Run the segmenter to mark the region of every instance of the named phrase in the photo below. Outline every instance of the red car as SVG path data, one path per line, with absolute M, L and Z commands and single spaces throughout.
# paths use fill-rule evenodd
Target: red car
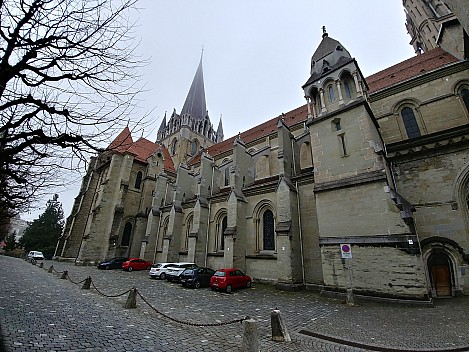
M 238 288 L 245 287 L 249 288 L 252 284 L 252 280 L 250 276 L 246 275 L 238 269 L 232 268 L 225 268 L 223 269 L 218 269 L 215 273 L 210 280 L 210 286 L 212 290 L 224 290 L 228 293 L 231 293 L 233 289 Z
M 152 265 L 152 263 L 143 259 L 139 258 L 129 258 L 129 260 L 122 263 L 122 269 L 127 271 L 140 270 L 150 269 Z

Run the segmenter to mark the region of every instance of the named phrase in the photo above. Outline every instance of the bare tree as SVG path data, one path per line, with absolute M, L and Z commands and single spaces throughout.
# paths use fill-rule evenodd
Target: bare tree
M 0 213 L 4 214 L 26 210 L 34 198 L 61 181 L 61 170 L 77 168 L 79 164 L 88 159 L 87 153 L 97 149 L 121 128 L 129 123 L 129 116 L 134 107 L 135 95 L 139 92 L 137 70 L 142 63 L 134 58 L 135 41 L 132 35 L 133 24 L 129 19 L 129 10 L 135 10 L 136 0 L 0 0 Z

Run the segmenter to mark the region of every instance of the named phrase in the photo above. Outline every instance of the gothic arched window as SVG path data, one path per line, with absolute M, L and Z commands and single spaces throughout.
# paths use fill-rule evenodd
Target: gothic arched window
M 135 187 L 136 189 L 140 189 L 143 176 L 143 172 L 141 171 L 140 170 L 137 174 L 135 182 Z
M 413 109 L 409 107 L 404 107 L 401 111 L 401 115 L 404 125 L 408 138 L 415 138 L 420 136 L 420 130 Z
M 227 216 L 224 216 L 222 219 L 221 223 L 220 240 L 220 244 L 219 248 L 220 250 L 224 250 L 224 242 L 225 238 L 224 237 L 224 233 L 227 227 Z
M 274 219 L 272 211 L 268 209 L 263 214 L 263 250 L 275 250 L 275 244 L 274 223 Z
M 171 154 L 174 155 L 176 154 L 177 146 L 177 139 L 175 138 L 172 143 L 171 150 Z
M 194 139 L 191 143 L 191 155 L 195 155 L 197 153 L 198 149 L 199 148 L 197 139 Z
M 127 247 L 130 245 L 130 241 L 132 230 L 132 224 L 129 222 L 128 221 L 125 225 L 123 233 L 121 242 L 121 246 Z
M 468 112 L 469 112 L 469 89 L 467 88 L 463 88 L 460 93 L 465 106 Z
M 335 97 L 334 88 L 332 84 L 330 85 L 329 85 L 327 89 L 328 89 L 329 100 L 332 104 L 335 100 Z

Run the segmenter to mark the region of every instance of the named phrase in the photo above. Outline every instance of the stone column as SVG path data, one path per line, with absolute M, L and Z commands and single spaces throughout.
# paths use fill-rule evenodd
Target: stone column
M 337 80 L 335 81 L 338 92 L 339 98 L 339 105 L 343 105 L 344 103 L 344 102 L 341 89 L 341 85 L 340 80 Z
M 311 110 L 311 106 L 310 104 L 311 100 L 309 96 L 305 96 L 306 101 L 307 101 L 308 117 L 309 118 L 313 117 L 312 116 Z
M 359 97 L 363 95 L 362 92 L 361 85 L 358 79 L 358 72 L 356 71 L 352 72 L 356 88 L 357 93 L 357 97 Z
M 324 91 L 321 87 L 319 90 L 321 103 L 322 106 L 321 113 L 325 113 L 327 112 L 324 96 Z

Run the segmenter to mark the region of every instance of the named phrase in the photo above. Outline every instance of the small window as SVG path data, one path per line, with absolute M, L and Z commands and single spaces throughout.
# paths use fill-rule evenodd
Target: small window
M 175 155 L 176 154 L 177 146 L 177 139 L 174 139 L 172 144 L 171 151 L 172 155 Z
M 195 138 L 191 143 L 191 154 L 192 156 L 196 154 L 198 150 L 198 142 Z
M 461 96 L 465 106 L 468 112 L 469 112 L 469 89 L 465 88 L 464 87 L 461 91 Z
M 351 94 L 350 86 L 349 86 L 348 82 L 344 82 L 344 88 L 346 95 L 347 98 L 351 99 L 352 95 Z
M 332 103 L 335 101 L 335 95 L 333 85 L 329 85 L 328 88 L 329 101 Z
M 143 175 L 143 172 L 141 171 L 140 170 L 137 174 L 135 182 L 135 189 L 140 189 Z
M 408 138 L 415 138 L 421 136 L 419 128 L 413 109 L 408 107 L 406 107 L 402 109 L 401 114 L 404 125 Z
M 224 173 L 224 186 L 229 186 L 229 167 L 226 167 Z
M 336 131 L 340 131 L 341 129 L 341 124 L 340 119 L 338 119 L 334 121 L 334 126 Z

